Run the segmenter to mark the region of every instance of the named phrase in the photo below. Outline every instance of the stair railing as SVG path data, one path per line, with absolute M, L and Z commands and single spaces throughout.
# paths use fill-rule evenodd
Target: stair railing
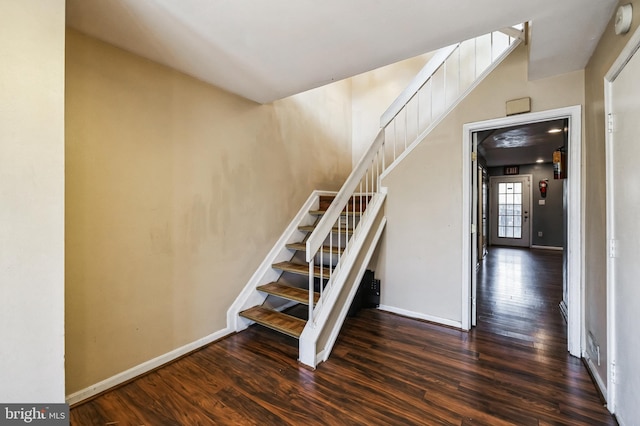
M 432 58 L 384 113 L 381 117 L 380 124 L 385 131 L 385 137 L 389 146 L 390 165 L 408 154 L 410 146 L 415 146 L 414 142 L 421 140 L 472 90 L 510 53 L 524 40 L 523 24 L 512 28 L 507 28 L 464 41 L 438 50 Z
M 367 220 L 367 205 L 385 190 L 380 185 L 380 177 L 392 165 L 396 164 L 441 121 L 444 116 L 519 44 L 523 37 L 523 31 L 519 28 L 508 28 L 501 31 L 488 34 L 440 49 L 381 117 L 381 129 L 372 144 L 364 154 L 308 238 L 306 244 L 306 259 L 309 264 L 309 310 L 308 324 L 315 326 L 315 321 L 323 307 L 324 295 L 333 290 L 333 284 L 352 245 L 359 237 L 360 224 Z M 316 283 L 320 297 L 316 304 L 314 296 Z
M 351 246 L 358 238 L 359 225 L 366 217 L 366 207 L 380 190 L 380 175 L 385 168 L 384 159 L 384 132 L 381 130 L 343 185 L 307 240 L 306 245 L 306 259 L 309 264 L 309 323 L 313 323 L 314 317 L 322 307 L 324 293 L 332 289 L 333 278 L 340 270 L 345 254 L 348 254 Z M 318 279 L 320 296 L 318 303 L 314 307 L 314 295 L 315 279 Z

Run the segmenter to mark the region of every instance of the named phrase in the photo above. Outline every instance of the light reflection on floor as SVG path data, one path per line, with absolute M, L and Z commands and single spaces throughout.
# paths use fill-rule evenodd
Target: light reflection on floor
M 499 247 L 490 247 L 489 253 L 482 263 L 478 276 L 478 326 L 498 334 L 515 338 L 534 346 L 543 346 L 550 340 L 566 335 L 566 327 L 562 320 L 558 305 L 562 297 L 562 252 L 557 251 Z

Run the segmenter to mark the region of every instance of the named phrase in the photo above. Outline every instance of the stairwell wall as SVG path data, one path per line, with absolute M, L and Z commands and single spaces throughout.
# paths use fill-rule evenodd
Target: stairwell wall
M 454 326 L 460 326 L 462 318 L 461 303 L 462 259 L 466 254 L 462 252 L 462 126 L 466 123 L 504 117 L 506 100 L 531 96 L 533 112 L 575 105 L 584 104 L 584 70 L 535 81 L 527 81 L 527 46 L 520 46 L 501 64 L 426 137 L 415 150 L 391 171 L 382 182 L 388 189 L 386 206 L 387 228 L 381 244 L 375 273 L 381 280 L 381 306 L 393 311 Z
M 67 395 L 90 388 L 97 383 L 226 328 L 226 312 L 280 234 L 313 189 L 338 190 L 351 170 L 351 88 L 348 80 L 265 105 L 259 105 L 69 29 L 66 48 L 66 355 Z

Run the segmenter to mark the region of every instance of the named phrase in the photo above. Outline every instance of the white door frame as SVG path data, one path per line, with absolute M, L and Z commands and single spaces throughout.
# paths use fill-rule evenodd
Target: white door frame
M 462 329 L 469 330 L 471 326 L 471 302 L 470 298 L 473 266 L 476 259 L 472 259 L 471 234 L 474 219 L 471 213 L 473 193 L 471 186 L 471 170 L 472 134 L 479 131 L 559 119 L 569 119 L 568 154 L 568 174 L 566 199 L 568 207 L 567 216 L 567 271 L 568 311 L 567 320 L 568 350 L 573 356 L 581 357 L 584 339 L 584 253 L 582 239 L 584 224 L 582 150 L 582 107 L 578 105 L 569 107 L 512 116 L 467 124 L 463 125 L 462 170 L 463 193 L 462 208 L 463 217 L 462 230 L 463 267 L 462 288 Z
M 606 230 L 607 252 L 607 282 L 606 287 L 607 309 L 607 387 L 605 396 L 608 410 L 612 413 L 616 413 L 616 396 L 613 370 L 616 359 L 616 351 L 615 302 L 615 292 L 613 262 L 611 255 L 611 248 L 610 241 L 612 241 L 614 229 L 613 218 L 614 209 L 613 202 L 613 182 L 612 163 L 613 145 L 612 134 L 606 130 L 608 120 L 605 119 L 606 184 Z M 604 77 L 605 101 L 605 118 L 613 108 L 612 84 L 632 57 L 640 47 L 640 28 L 633 34 L 618 57 Z

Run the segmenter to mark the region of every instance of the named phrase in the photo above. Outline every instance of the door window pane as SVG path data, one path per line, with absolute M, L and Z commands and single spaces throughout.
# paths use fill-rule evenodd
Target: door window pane
M 522 239 L 522 182 L 515 182 L 513 183 L 498 183 L 498 225 L 498 238 L 511 238 Z

